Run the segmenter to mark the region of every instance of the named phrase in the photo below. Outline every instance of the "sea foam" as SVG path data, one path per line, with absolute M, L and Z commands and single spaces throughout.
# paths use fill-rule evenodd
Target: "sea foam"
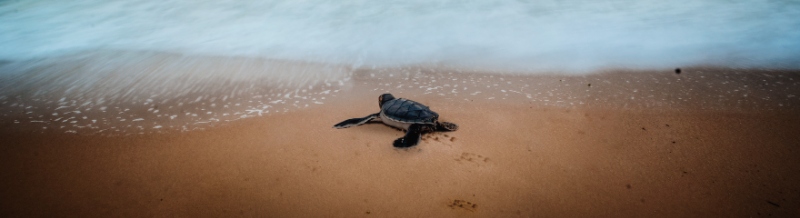
M 27 126 L 42 131 L 120 135 L 199 130 L 239 120 L 337 103 L 336 98 L 356 88 L 375 93 L 434 95 L 447 102 L 480 100 L 526 102 L 532 106 L 567 107 L 613 102 L 621 107 L 670 108 L 686 107 L 734 110 L 798 108 L 796 89 L 800 86 L 794 77 L 772 78 L 773 83 L 760 83 L 762 77 L 771 77 L 776 68 L 800 69 L 800 4 L 796 1 L 655 1 L 651 0 L 585 1 L 461 1 L 425 0 L 384 1 L 347 0 L 269 1 L 117 0 L 8 0 L 0 1 L 0 125 Z M 635 71 L 624 78 L 602 79 L 585 75 L 571 77 L 552 73 L 608 72 L 606 68 Z M 705 73 L 695 65 L 717 65 L 718 69 L 732 69 L 728 74 Z M 663 73 L 679 67 L 685 70 L 681 76 L 663 77 Z M 662 87 L 652 89 L 628 88 L 629 83 Z M 740 73 L 730 67 L 765 68 L 744 70 L 757 73 Z M 516 73 L 544 75 L 516 77 Z
M 338 1 L 242 1 L 226 0 L 204 1 L 180 0 L 143 1 L 123 0 L 112 1 L 92 0 L 10 0 L 0 2 L 0 60 L 15 61 L 61 56 L 96 50 L 149 51 L 208 56 L 233 56 L 368 66 L 374 65 L 383 66 L 438 64 L 496 69 L 585 71 L 603 67 L 656 68 L 709 64 L 743 67 L 800 68 L 800 4 L 796 1 L 666 1 L 644 0 L 588 1 L 469 1 L 425 0 L 383 1 L 346 0 Z

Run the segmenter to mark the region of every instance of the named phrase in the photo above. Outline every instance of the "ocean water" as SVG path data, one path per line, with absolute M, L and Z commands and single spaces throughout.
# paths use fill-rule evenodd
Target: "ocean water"
M 544 70 L 587 71 L 607 67 L 646 68 L 671 68 L 690 65 L 710 64 L 741 67 L 798 68 L 800 63 L 800 1 L 757 0 L 749 1 L 714 0 L 698 1 L 617 0 L 607 1 L 575 0 L 501 1 L 457 0 L 420 0 L 386 1 L 351 0 L 251 1 L 217 0 L 208 1 L 182 0 L 139 1 L 129 0 L 2 0 L 0 4 L 0 59 L 8 62 L 53 57 L 98 50 L 137 51 L 154 51 L 188 55 L 254 57 L 284 60 L 342 64 L 354 66 L 389 66 L 431 64 L 455 65 L 462 67 L 501 68 L 534 72 Z
M 109 0 L 0 0 L 0 126 L 83 134 L 141 134 L 165 131 L 191 131 L 243 119 L 327 104 L 357 86 L 376 93 L 432 95 L 450 102 L 478 99 L 523 101 L 534 106 L 572 107 L 610 102 L 623 108 L 691 108 L 733 110 L 796 109 L 800 104 L 796 95 L 800 78 L 770 72 L 777 69 L 800 70 L 800 1 L 653 1 L 649 0 L 585 1 L 455 1 L 433 0 L 379 1 L 354 0 L 234 1 L 161 0 L 157 1 Z M 631 78 L 605 79 L 586 74 L 610 69 L 642 72 Z M 684 77 L 664 77 L 646 72 L 664 72 L 680 67 L 688 70 Z M 729 74 L 721 75 L 695 67 L 712 65 L 730 69 Z M 527 74 L 553 74 L 557 76 L 518 77 Z M 643 89 L 641 83 L 654 88 Z

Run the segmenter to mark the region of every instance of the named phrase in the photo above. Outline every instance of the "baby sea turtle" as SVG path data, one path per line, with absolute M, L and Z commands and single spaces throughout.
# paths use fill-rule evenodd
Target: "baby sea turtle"
M 446 122 L 438 122 L 439 115 L 435 112 L 429 109 L 429 107 L 414 101 L 402 98 L 396 98 L 392 95 L 388 93 L 379 96 L 379 106 L 381 109 L 379 113 L 372 114 L 362 118 L 355 118 L 349 119 L 334 125 L 334 128 L 347 128 L 364 124 L 374 119 L 380 119 L 384 124 L 408 131 L 405 136 L 394 141 L 393 146 L 403 148 L 410 147 L 418 144 L 421 134 L 436 131 L 454 131 L 458 129 L 457 124 Z

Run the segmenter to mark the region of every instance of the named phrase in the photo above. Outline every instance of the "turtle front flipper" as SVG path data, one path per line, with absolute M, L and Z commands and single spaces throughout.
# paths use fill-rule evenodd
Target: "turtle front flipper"
M 405 148 L 417 145 L 419 143 L 421 136 L 423 124 L 413 124 L 411 125 L 410 125 L 406 134 L 404 137 L 396 139 L 393 144 L 394 147 L 401 148 Z
M 362 118 L 354 118 L 343 121 L 334 125 L 333 127 L 338 129 L 361 125 L 366 123 L 374 119 L 379 117 L 379 113 L 375 113 Z
M 436 129 L 439 131 L 455 131 L 458 129 L 458 125 L 453 123 L 447 122 L 437 122 Z

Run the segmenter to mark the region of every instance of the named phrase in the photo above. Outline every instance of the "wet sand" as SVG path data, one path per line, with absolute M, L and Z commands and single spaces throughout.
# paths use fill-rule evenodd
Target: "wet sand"
M 353 84 L 322 105 L 233 121 L 223 125 L 190 131 L 170 130 L 132 135 L 74 134 L 52 131 L 29 131 L 24 124 L 2 124 L 0 154 L 0 194 L 3 198 L 0 213 L 4 217 L 118 217 L 219 217 L 223 216 L 274 217 L 688 217 L 800 216 L 800 112 L 797 108 L 797 73 L 722 72 L 703 80 L 688 74 L 619 72 L 585 76 L 510 76 L 527 82 L 502 83 L 499 87 L 523 86 L 550 87 L 541 95 L 510 92 L 510 88 L 486 96 L 497 80 L 486 80 L 481 93 L 472 88 L 457 95 L 440 95 L 436 88 L 400 87 L 383 83 L 400 79 L 375 78 L 368 72 L 354 73 Z M 428 134 L 419 146 L 408 149 L 394 149 L 390 143 L 404 133 L 377 123 L 346 129 L 334 129 L 330 126 L 347 118 L 360 117 L 377 111 L 377 95 L 386 91 L 427 104 L 442 115 L 440 119 L 460 124 L 459 131 Z M 715 89 L 702 87 L 725 86 L 727 77 L 751 77 L 744 83 L 753 98 L 718 98 L 716 94 L 733 92 L 732 88 Z M 492 75 L 459 74 L 462 78 L 496 78 Z M 585 89 L 606 90 L 577 98 Z M 771 92 L 756 87 L 773 88 L 776 80 L 780 85 Z M 434 77 L 451 78 L 448 74 L 430 74 Z M 666 85 L 686 80 L 681 86 Z

